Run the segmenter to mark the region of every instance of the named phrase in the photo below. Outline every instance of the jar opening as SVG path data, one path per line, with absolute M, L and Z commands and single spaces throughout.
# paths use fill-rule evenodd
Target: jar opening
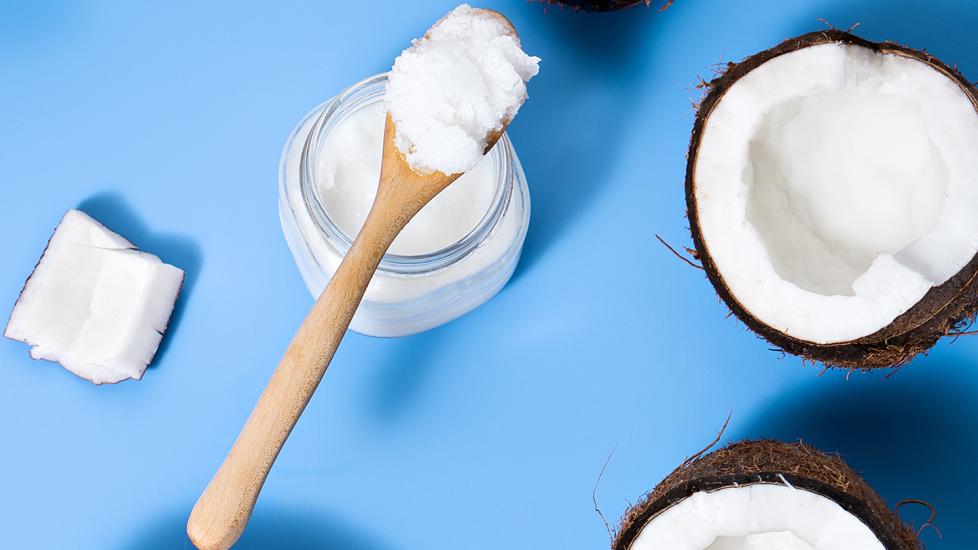
M 367 106 L 383 100 L 388 74 L 382 73 L 356 83 L 329 101 L 315 121 L 302 148 L 299 169 L 300 189 L 305 206 L 317 227 L 337 248 L 339 253 L 345 255 L 352 244 L 355 235 L 348 235 L 330 217 L 321 196 L 318 178 L 318 165 L 327 137 L 334 128 L 348 117 Z M 388 253 L 383 257 L 378 270 L 403 275 L 425 273 L 450 266 L 468 255 L 490 236 L 506 211 L 513 189 L 513 160 L 508 137 L 504 134 L 487 155 L 494 178 L 494 192 L 488 210 L 469 233 L 456 242 L 439 250 L 419 255 L 399 255 Z

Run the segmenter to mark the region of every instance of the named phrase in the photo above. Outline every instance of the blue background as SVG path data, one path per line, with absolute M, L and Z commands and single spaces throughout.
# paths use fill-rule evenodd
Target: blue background
M 241 548 L 415 549 L 420 548 L 602 548 L 609 538 L 590 500 L 601 466 L 616 447 L 596 496 L 611 521 L 687 456 L 709 442 L 732 411 L 725 441 L 749 437 L 801 438 L 847 457 L 891 504 L 902 498 L 922 498 L 937 506 L 944 542 L 928 529 L 923 538 L 934 548 L 973 548 L 978 454 L 978 340 L 947 341 L 895 375 L 827 372 L 773 352 L 726 313 L 703 274 L 678 261 L 653 239 L 656 232 L 676 244 L 688 244 L 682 184 L 697 79 L 719 62 L 734 60 L 806 31 L 861 22 L 860 35 L 926 48 L 978 80 L 978 4 L 970 1 L 680 1 L 663 13 L 642 8 L 611 14 L 587 14 L 515 0 L 485 3 L 512 18 L 528 51 L 544 58 L 529 100 L 510 130 L 530 182 L 534 211 L 523 260 L 512 282 L 491 302 L 451 324 L 418 336 L 385 341 L 349 334 L 269 478 Z M 0 316 L 5 317 L 64 210 L 80 206 L 143 248 L 188 271 L 188 282 L 158 360 L 141 381 L 96 388 L 53 364 L 30 361 L 24 344 L 0 340 L 0 546 L 7 548 L 183 548 L 185 517 L 229 447 L 311 302 L 282 237 L 276 210 L 278 157 L 289 130 L 313 106 L 363 77 L 383 71 L 399 51 L 453 5 L 453 1 L 166 2 L 0 1 Z M 903 517 L 919 525 L 927 513 L 907 507 Z

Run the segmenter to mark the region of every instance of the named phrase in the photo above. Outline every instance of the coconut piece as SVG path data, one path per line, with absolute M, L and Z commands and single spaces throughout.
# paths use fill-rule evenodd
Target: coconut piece
M 32 346 L 30 352 L 33 358 L 58 362 L 71 372 L 96 384 L 113 383 L 128 379 L 140 379 L 154 357 L 166 328 L 183 280 L 183 271 L 165 263 L 155 256 L 137 250 L 133 244 L 79 210 L 69 210 L 58 225 L 34 271 L 28 279 L 14 307 L 4 333 L 7 338 L 24 342 Z
M 422 172 L 463 173 L 477 165 L 486 153 L 488 137 L 502 132 L 527 98 L 526 82 L 538 73 L 539 58 L 524 54 L 516 31 L 497 13 L 462 4 L 433 25 L 424 36 L 396 58 L 386 88 L 385 103 L 396 128 L 395 145 L 405 156 L 410 166 Z
M 885 504 L 875 491 L 839 457 L 825 454 L 803 444 L 761 440 L 740 442 L 684 463 L 667 477 L 642 501 L 627 511 L 613 543 L 613 550 L 913 550 L 921 548 L 918 538 Z
M 934 345 L 939 338 L 972 319 L 978 306 L 978 156 L 978 93 L 958 72 L 928 54 L 891 43 L 872 43 L 842 31 L 807 33 L 731 66 L 711 83 L 696 118 L 688 158 L 686 192 L 690 226 L 698 257 L 719 295 L 744 323 L 782 350 L 833 366 L 864 368 L 899 366 Z

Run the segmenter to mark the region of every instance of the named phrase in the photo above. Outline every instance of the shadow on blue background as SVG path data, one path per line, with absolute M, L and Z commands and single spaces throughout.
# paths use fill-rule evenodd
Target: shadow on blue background
M 154 233 L 118 192 L 103 192 L 90 197 L 79 204 L 78 209 L 83 211 L 136 245 L 139 249 L 158 256 L 165 262 L 184 270 L 185 277 L 179 298 L 172 314 L 169 325 L 151 368 L 160 362 L 174 337 L 196 284 L 203 261 L 203 257 L 200 247 L 195 241 L 183 236 Z
M 621 151 L 622 126 L 627 123 L 648 65 L 643 60 L 661 21 L 626 11 L 603 14 L 584 14 L 558 8 L 532 14 L 534 26 L 549 33 L 548 47 L 559 49 L 561 56 L 542 54 L 546 79 L 530 83 L 530 97 L 546 98 L 521 114 L 519 124 L 536 130 L 533 139 L 521 139 L 517 144 L 530 181 L 533 214 L 523 255 L 514 280 L 530 269 L 605 187 L 613 183 L 607 177 Z M 906 0 L 881 4 L 870 2 L 851 2 L 843 6 L 815 12 L 799 24 L 794 35 L 826 27 L 819 17 L 842 29 L 861 22 L 855 33 L 877 40 L 889 39 L 932 51 L 978 80 L 978 49 L 971 47 L 978 20 L 967 5 L 960 6 L 960 12 L 947 13 L 957 8 L 924 9 L 917 1 Z M 372 344 L 388 348 L 385 356 L 391 359 L 377 370 L 378 381 L 370 410 L 376 419 L 387 423 L 403 415 L 421 397 L 437 363 L 429 358 L 443 340 L 449 337 L 463 319 L 421 334 Z M 567 123 L 587 129 L 587 133 L 566 130 Z M 411 364 L 404 363 L 403 357 L 412 357 Z
M 302 550 L 309 549 L 334 550 L 388 550 L 388 546 L 350 526 L 347 522 L 331 517 L 324 517 L 318 511 L 293 507 L 270 507 L 263 504 L 255 513 L 242 537 L 234 547 L 237 550 Z M 117 550 L 171 550 L 192 549 L 193 547 L 185 533 L 188 505 L 185 509 L 149 526 L 123 545 Z
M 47 0 L 43 1 L 29 0 L 4 0 L 0 5 L 0 44 L 7 42 L 21 46 L 26 42 L 40 43 L 49 35 L 64 32 L 69 29 L 82 4 L 65 0 Z
M 422 333 L 395 339 L 385 339 L 372 344 L 386 347 L 384 359 L 377 369 L 375 389 L 368 402 L 369 412 L 375 421 L 384 424 L 403 418 L 412 406 L 420 401 L 428 384 L 436 374 L 436 369 L 446 367 L 444 363 L 433 360 L 432 355 L 452 331 L 452 327 L 462 320 L 458 320 Z M 410 360 L 404 361 L 407 356 Z
M 608 175 L 621 151 L 622 127 L 629 122 L 639 86 L 648 66 L 642 59 L 652 37 L 656 17 L 636 17 L 634 13 L 587 14 L 559 8 L 543 10 L 531 5 L 526 7 L 535 27 L 547 31 L 550 39 L 541 45 L 561 51 L 560 55 L 531 49 L 529 53 L 542 55 L 545 78 L 530 83 L 530 95 L 535 98 L 533 109 L 521 112 L 518 124 L 523 128 L 534 128 L 532 138 L 515 139 L 529 181 L 532 207 L 531 221 L 521 260 L 513 277 L 515 281 L 545 255 L 548 246 L 556 241 L 609 182 Z M 433 375 L 436 361 L 429 360 L 430 356 L 465 318 L 421 334 L 373 343 L 390 349 L 384 354 L 391 360 L 380 367 L 371 413 L 377 421 L 388 422 L 402 416 L 421 396 Z M 587 131 L 568 130 L 569 123 Z M 410 365 L 404 362 L 404 357 L 411 357 Z
M 770 403 L 763 414 L 746 424 L 742 434 L 754 438 L 771 437 L 787 441 L 801 439 L 827 452 L 838 452 L 886 498 L 891 506 L 901 499 L 920 499 L 933 504 L 938 512 L 936 524 L 944 534 L 942 548 L 967 548 L 974 537 L 974 496 L 978 491 L 978 481 L 972 474 L 978 459 L 978 410 L 974 396 L 978 394 L 978 377 L 971 375 L 978 366 L 971 360 L 944 353 L 939 356 L 920 360 L 888 379 L 870 374 L 846 381 L 836 380 L 812 385 L 810 390 L 782 396 Z M 927 517 L 926 510 L 908 507 L 900 510 L 904 520 L 920 526 Z M 937 535 L 928 529 L 923 536 L 924 542 L 938 544 Z M 967 372 L 967 377 L 948 375 Z
M 541 79 L 530 83 L 529 90 L 533 108 L 519 114 L 519 129 L 533 128 L 533 136 L 518 140 L 516 144 L 529 181 L 532 208 L 531 221 L 521 261 L 514 276 L 516 280 L 543 256 L 547 249 L 601 191 L 622 151 L 623 127 L 632 121 L 638 89 L 648 70 L 648 50 L 655 31 L 653 26 L 662 22 L 644 13 L 622 12 L 591 14 L 556 8 L 542 11 L 538 6 L 527 5 L 534 19 L 531 25 L 547 34 L 546 46 L 551 50 L 537 52 L 531 48 L 529 53 L 541 55 Z

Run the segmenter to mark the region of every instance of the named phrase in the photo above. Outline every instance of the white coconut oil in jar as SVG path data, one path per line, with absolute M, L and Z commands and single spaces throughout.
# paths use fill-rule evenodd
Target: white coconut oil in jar
M 511 277 L 519 258 L 529 219 L 529 199 L 525 177 L 511 142 L 504 134 L 485 158 L 424 207 L 396 239 L 374 275 L 350 327 L 353 331 L 374 336 L 399 336 L 428 330 L 465 314 L 494 296 Z M 300 122 L 287 141 L 280 163 L 280 216 L 286 238 L 309 292 L 317 298 L 339 265 L 372 206 L 379 175 L 385 112 L 383 104 L 387 75 L 381 74 L 364 80 L 313 110 Z

